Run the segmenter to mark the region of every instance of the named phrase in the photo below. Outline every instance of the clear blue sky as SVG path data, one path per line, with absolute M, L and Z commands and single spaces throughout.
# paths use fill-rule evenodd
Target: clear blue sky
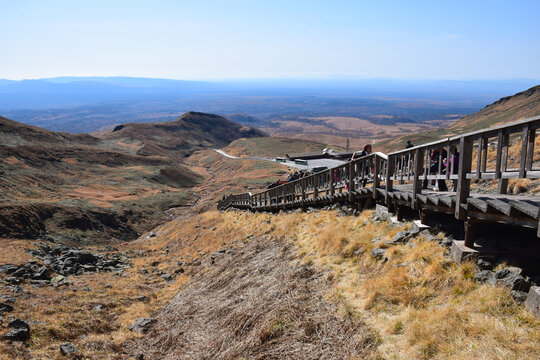
M 60 1 L 0 0 L 0 78 L 14 79 L 62 76 L 139 76 L 181 79 L 193 79 L 351 76 L 424 79 L 487 79 L 540 78 L 540 0 L 493 1 L 476 0 L 460 1 L 373 1 L 222 0 L 154 1 L 78 0 Z

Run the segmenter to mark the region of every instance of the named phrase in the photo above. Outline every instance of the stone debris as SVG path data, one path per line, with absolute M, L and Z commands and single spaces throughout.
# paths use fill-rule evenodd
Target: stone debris
M 385 261 L 386 257 L 385 255 L 386 251 L 385 249 L 373 249 L 371 252 L 371 256 L 376 259 Z
M 30 326 L 25 322 L 19 319 L 14 319 L 8 322 L 8 328 L 14 329 L 11 330 L 3 336 L 4 339 L 10 341 L 27 341 L 30 337 Z
M 142 333 L 146 333 L 151 325 L 157 320 L 150 318 L 138 318 L 134 323 L 129 326 L 128 327 L 129 330 L 136 332 Z
M 531 286 L 530 281 L 525 278 L 521 275 L 521 269 L 513 267 L 508 269 L 508 267 L 500 270 L 495 273 L 493 277 L 488 281 L 492 285 L 502 285 L 507 287 L 513 290 L 528 292 Z
M 3 281 L 11 285 L 17 285 L 23 282 L 27 282 L 31 283 L 36 287 L 41 287 L 49 285 L 58 286 L 73 284 L 65 278 L 70 275 L 81 275 L 85 273 L 104 272 L 113 272 L 121 275 L 123 270 L 131 265 L 128 257 L 119 254 L 103 255 L 76 248 L 71 248 L 63 245 L 53 246 L 43 243 L 38 243 L 35 248 L 27 250 L 30 254 L 36 258 L 28 261 L 22 265 L 6 264 L 0 265 L 0 275 L 6 275 Z
M 0 315 L 2 315 L 7 312 L 11 312 L 15 309 L 12 306 L 4 302 L 0 302 Z
M 60 345 L 60 351 L 62 355 L 67 356 L 75 357 L 80 355 L 81 353 L 79 349 L 74 345 L 71 343 L 67 342 Z

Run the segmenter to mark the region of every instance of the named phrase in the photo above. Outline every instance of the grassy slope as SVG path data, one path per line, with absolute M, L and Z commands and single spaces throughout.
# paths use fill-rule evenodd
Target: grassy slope
M 146 157 L 135 154 L 143 146 L 140 142 L 123 139 L 101 140 L 88 135 L 73 135 L 53 132 L 0 118 L 0 173 L 2 177 L 0 184 L 0 201 L 5 222 L 0 220 L 0 233 L 6 233 L 18 237 L 35 237 L 43 235 L 45 225 L 49 234 L 72 241 L 86 240 L 97 241 L 106 241 L 113 237 L 124 239 L 133 238 L 137 232 L 143 232 L 166 220 L 168 216 L 162 212 L 167 209 L 191 201 L 191 196 L 185 189 L 201 183 L 202 177 L 181 164 L 166 157 Z M 109 218 L 115 217 L 129 229 L 122 232 L 122 226 L 101 226 L 99 218 L 101 214 Z M 41 206 L 47 214 L 29 219 L 25 214 L 29 214 L 28 206 Z M 39 231 L 24 231 L 26 222 L 45 222 Z M 63 225 L 66 221 L 80 223 L 80 231 L 74 231 Z M 88 222 L 93 229 L 86 229 Z M 17 227 L 17 231 L 10 230 Z
M 0 343 L 0 354 L 10 360 L 25 354 L 35 358 L 58 357 L 58 345 L 68 340 L 77 345 L 88 359 L 112 359 L 130 351 L 140 336 L 125 329 L 138 317 L 154 316 L 180 289 L 187 296 L 195 295 L 197 281 L 186 287 L 191 280 L 204 278 L 206 272 L 213 273 L 210 254 L 218 250 L 234 247 L 241 251 L 253 241 L 262 237 L 285 245 L 292 244 L 295 250 L 291 256 L 326 279 L 322 294 L 326 309 L 334 309 L 332 314 L 345 323 L 351 319 L 357 324 L 365 324 L 359 334 L 369 334 L 365 347 L 359 349 L 360 358 L 387 359 L 477 359 L 537 359 L 540 355 L 537 344 L 540 339 L 538 320 L 513 301 L 506 289 L 478 284 L 472 280 L 473 264 L 456 265 L 443 256 L 444 249 L 421 238 L 413 241 L 414 247 L 399 245 L 390 246 L 387 251 L 389 261 L 384 264 L 371 259 L 370 250 L 379 246 L 372 242 L 373 238 L 391 239 L 395 233 L 410 224 L 394 227 L 386 223 L 377 224 L 370 221 L 371 212 L 365 212 L 360 217 L 340 216 L 334 211 L 274 215 L 208 211 L 222 193 L 256 189 L 269 176 L 276 176 L 282 167 L 260 168 L 260 161 L 226 159 L 213 151 L 205 150 L 192 155 L 188 162 L 207 172 L 206 180 L 195 189 L 202 198 L 200 204 L 184 216 L 155 228 L 157 237 L 142 236 L 139 241 L 118 246 L 121 252 L 131 251 L 134 266 L 121 276 L 105 274 L 70 277 L 76 285 L 55 290 L 49 287 L 37 290 L 30 285 L 22 285 L 37 297 L 18 299 L 13 315 L 35 322 L 29 347 Z M 258 351 L 262 340 L 269 339 L 272 346 L 293 355 L 290 335 L 303 330 L 302 321 L 280 322 L 279 307 L 270 307 L 264 321 L 254 323 L 256 330 L 245 337 L 255 341 L 243 350 Z M 0 263 L 13 262 L 13 257 L 23 261 L 27 257 L 22 248 L 31 246 L 31 242 L 2 240 Z M 158 275 L 158 271 L 173 273 L 180 266 L 186 269 L 185 273 L 176 275 L 173 282 L 167 283 Z M 229 274 L 227 265 L 218 276 L 236 276 L 238 269 Z M 190 263 L 201 259 L 201 266 L 178 265 L 178 261 Z M 99 302 L 107 307 L 96 316 L 94 308 Z M 139 295 L 149 295 L 150 302 L 135 301 Z M 308 332 L 305 341 L 315 341 L 318 335 Z M 249 296 L 259 293 L 247 291 L 247 301 L 257 301 Z M 257 271 L 268 271 L 262 261 Z M 232 323 L 241 323 L 242 318 L 231 318 Z M 338 325 L 331 334 L 341 334 Z M 90 292 L 80 290 L 86 285 L 90 287 Z M 297 319 L 305 318 L 305 313 L 298 313 Z M 323 313 L 314 313 L 313 318 L 320 318 Z M 203 331 L 196 326 L 192 331 Z M 218 308 L 210 307 L 210 313 Z
M 389 240 L 402 228 L 370 222 L 371 212 L 364 212 L 360 217 L 338 216 L 335 211 L 312 214 L 301 213 L 275 215 L 242 213 L 206 214 L 215 218 L 216 223 L 227 223 L 233 233 L 239 232 L 239 239 L 266 234 L 272 238 L 292 242 L 297 250 L 297 256 L 307 265 L 312 264 L 324 270 L 333 283 L 328 289 L 327 298 L 341 307 L 341 316 L 357 317 L 378 331 L 380 340 L 378 354 L 381 358 L 404 359 L 418 358 L 451 359 L 501 358 L 508 359 L 536 359 L 540 354 L 538 346 L 540 322 L 531 314 L 515 303 L 506 289 L 477 283 L 472 279 L 475 265 L 467 263 L 457 265 L 444 256 L 445 250 L 436 243 L 420 237 L 408 245 L 384 246 L 384 240 Z M 372 259 L 371 250 L 380 246 L 387 248 L 388 262 L 383 264 Z M 376 236 L 382 240 L 381 245 L 371 242 Z
M 314 152 L 321 151 L 328 146 L 319 142 L 281 137 L 263 137 L 261 138 L 248 138 L 236 140 L 223 149 L 226 152 L 234 156 L 259 156 L 272 158 L 278 156 L 282 157 L 289 153 Z M 344 148 L 338 147 L 334 147 L 334 150 L 343 152 Z

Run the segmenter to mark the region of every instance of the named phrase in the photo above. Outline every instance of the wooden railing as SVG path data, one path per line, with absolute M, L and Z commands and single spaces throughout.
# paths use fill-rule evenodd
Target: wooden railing
M 254 194 L 249 193 L 230 195 L 218 202 L 218 210 L 233 207 L 254 209 L 291 207 L 302 206 L 314 199 L 322 198 L 331 201 L 342 201 L 345 197 L 352 203 L 359 193 L 365 194 L 367 189 L 373 198 L 390 202 L 389 196 L 396 186 L 408 184 L 412 186 L 412 207 L 417 208 L 417 197 L 429 182 L 438 180 L 451 182 L 449 191 L 456 195 L 455 214 L 456 218 L 463 219 L 465 214 L 462 204 L 466 203 L 471 191 L 471 179 L 490 179 L 498 181 L 497 193 L 506 195 L 509 178 L 530 179 L 540 178 L 540 169 L 534 167 L 535 160 L 535 141 L 540 122 L 540 115 L 528 119 L 464 134 L 417 146 L 388 154 L 374 153 L 327 170 Z M 509 147 L 512 145 L 519 147 L 519 157 L 509 157 Z

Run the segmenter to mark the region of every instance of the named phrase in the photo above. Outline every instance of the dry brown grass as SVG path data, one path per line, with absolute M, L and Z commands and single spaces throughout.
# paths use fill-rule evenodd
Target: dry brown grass
M 306 122 L 285 120 L 286 121 L 275 121 L 273 127 L 262 127 L 261 129 L 274 136 L 280 136 L 306 140 L 314 140 L 334 146 L 345 146 L 349 137 L 351 147 L 355 149 L 361 149 L 366 143 L 372 143 L 409 133 L 411 134 L 447 126 L 453 122 L 447 119 L 441 120 L 436 120 L 420 123 L 398 123 L 394 125 L 384 125 L 376 124 L 364 119 L 353 117 L 331 116 L 333 117 L 314 117 L 310 119 L 318 121 L 323 121 L 323 123 L 311 124 Z
M 536 179 L 509 179 L 507 192 L 514 195 L 525 194 L 536 194 L 540 192 L 540 180 Z M 510 145 L 508 149 L 507 169 L 519 169 L 521 156 L 522 142 L 520 137 L 515 136 L 510 139 Z M 497 192 L 498 180 L 475 180 L 473 183 L 473 189 L 482 191 L 493 192 Z M 494 171 L 496 164 L 496 158 L 497 154 L 496 147 L 496 139 L 491 139 L 494 141 L 491 146 L 488 146 L 486 171 Z M 533 158 L 533 168 L 540 167 L 540 136 L 536 136 Z M 477 167 L 477 159 L 478 149 L 474 148 L 473 152 L 472 171 L 475 171 Z
M 376 353 L 381 359 L 536 359 L 540 354 L 538 346 L 540 324 L 535 317 L 513 301 L 507 289 L 478 284 L 473 280 L 474 266 L 467 263 L 458 266 L 445 256 L 445 250 L 436 243 L 420 237 L 405 245 L 385 245 L 384 241 L 392 238 L 396 232 L 408 226 L 394 227 L 386 223 L 376 224 L 370 221 L 371 212 L 364 212 L 360 217 L 338 216 L 334 211 L 323 211 L 312 214 L 301 213 L 273 215 L 227 212 L 222 215 L 207 214 L 208 219 L 220 220 L 224 227 L 231 226 L 230 231 L 239 231 L 238 236 L 249 238 L 266 234 L 275 239 L 291 239 L 296 245 L 298 254 L 305 265 L 313 265 L 328 271 L 334 285 L 327 291 L 327 298 L 341 308 L 342 316 L 357 316 L 379 331 L 382 339 Z M 387 247 L 388 262 L 384 263 L 372 259 L 371 250 L 378 247 Z M 378 236 L 383 242 L 377 244 L 371 241 Z
M 161 313 L 151 333 L 136 348 L 149 359 L 361 359 L 371 358 L 379 337 L 359 319 L 353 316 L 340 316 L 336 305 L 324 299 L 329 283 L 321 274 L 310 267 L 303 267 L 293 254 L 292 248 L 288 242 L 269 236 L 253 238 L 243 245 L 242 236 L 238 233 L 239 247 L 218 258 L 214 267 L 195 276 L 192 280 Z
M 185 285 L 194 274 L 208 266 L 208 253 L 216 251 L 225 246 L 229 240 L 237 238 L 231 231 L 232 223 L 223 223 L 212 230 L 219 219 L 215 212 L 185 219 L 178 219 L 156 229 L 158 237 L 148 237 L 146 233 L 137 241 L 118 246 L 118 251 L 131 253 L 133 266 L 120 275 L 108 273 L 90 274 L 68 277 L 75 284 L 71 286 L 34 288 L 30 283 L 21 286 L 29 294 L 20 296 L 14 305 L 15 311 L 9 314 L 30 322 L 33 334 L 27 346 L 12 345 L 0 341 L 0 359 L 60 359 L 59 344 L 68 341 L 74 343 L 82 352 L 85 359 L 118 359 L 126 357 L 124 344 L 141 336 L 126 329 L 137 317 L 150 317 L 176 295 L 181 287 Z M 31 247 L 35 242 L 1 239 L 0 263 L 22 263 L 31 257 L 24 250 Z M 168 283 L 155 272 L 160 271 L 173 274 L 179 267 L 178 262 L 192 262 L 197 259 L 203 260 L 202 266 L 182 265 L 184 273 L 175 275 L 174 281 Z M 143 302 L 135 300 L 142 295 L 148 296 L 149 301 Z M 105 305 L 102 311 L 95 310 L 95 305 Z M 148 274 L 141 273 L 143 268 L 148 269 Z M 228 232 L 229 237 L 221 235 Z M 0 336 L 7 331 L 1 330 Z M 157 261 L 158 265 L 150 266 Z
M 457 265 L 449 261 L 440 246 L 421 237 L 406 245 L 394 245 L 387 248 L 388 261 L 384 263 L 372 260 L 370 250 L 376 246 L 371 241 L 375 236 L 385 240 L 390 239 L 398 229 L 369 222 L 370 213 L 366 212 L 358 219 L 343 217 L 337 218 L 331 214 L 320 214 L 318 221 L 323 224 L 345 223 L 339 235 L 326 235 L 339 233 L 320 231 L 310 220 L 306 222 L 298 238 L 299 250 L 312 261 L 333 271 L 335 280 L 334 297 L 348 302 L 351 308 L 369 318 L 368 324 L 382 331 L 382 342 L 378 349 L 379 355 L 383 358 L 395 359 L 428 358 L 439 359 L 536 359 L 540 354 L 537 344 L 540 337 L 539 322 L 521 306 L 515 303 L 506 289 L 478 284 L 473 280 L 474 266 L 470 264 Z M 355 249 L 357 255 L 351 256 L 351 249 Z M 362 235 L 356 234 L 360 227 Z
M 407 227 L 371 222 L 372 212 L 364 212 L 360 217 L 340 216 L 334 211 L 272 215 L 261 213 L 209 211 L 169 222 L 156 229 L 157 237 L 142 236 L 138 241 L 120 246 L 119 251 L 141 252 L 133 258 L 133 267 L 120 276 L 109 274 L 91 274 L 71 278 L 75 284 L 71 287 L 36 289 L 28 285 L 23 285 L 33 296 L 19 298 L 14 315 L 32 322 L 32 337 L 27 348 L 0 343 L 0 354 L 6 358 L 58 358 L 59 343 L 70 341 L 77 345 L 88 359 L 113 359 L 122 357 L 127 344 L 133 344 L 140 337 L 125 328 L 137 318 L 152 316 L 173 298 L 174 302 L 159 315 L 163 325 L 172 320 L 161 336 L 158 331 L 144 341 L 154 354 L 179 355 L 171 344 L 179 344 L 176 335 L 194 355 L 199 350 L 218 358 L 260 358 L 264 357 L 323 358 L 323 354 L 332 354 L 334 358 L 354 358 L 409 359 L 537 359 L 539 355 L 540 325 L 537 319 L 514 302 L 507 289 L 479 284 L 472 280 L 473 264 L 456 265 L 447 259 L 441 246 L 420 237 L 405 245 L 385 245 L 384 241 L 392 238 L 396 232 Z M 177 261 L 192 262 L 201 261 L 201 266 L 183 266 L 187 271 L 168 284 L 151 270 L 171 272 L 178 268 Z M 27 243 L 4 240 L 1 247 L 22 258 Z M 386 246 L 388 259 L 386 264 L 371 258 L 371 249 Z M 211 265 L 210 254 L 218 250 L 233 248 L 237 250 Z M 303 266 L 310 270 L 308 277 L 297 277 Z M 135 298 L 143 294 L 150 298 L 150 302 L 136 302 Z M 96 304 L 106 305 L 99 313 L 94 310 Z M 14 262 L 1 255 L 1 262 Z M 143 267 L 150 270 L 150 274 L 140 273 Z M 156 267 L 149 266 L 152 261 L 160 261 Z M 371 242 L 377 236 L 382 242 Z M 199 314 L 191 319 L 188 314 Z

